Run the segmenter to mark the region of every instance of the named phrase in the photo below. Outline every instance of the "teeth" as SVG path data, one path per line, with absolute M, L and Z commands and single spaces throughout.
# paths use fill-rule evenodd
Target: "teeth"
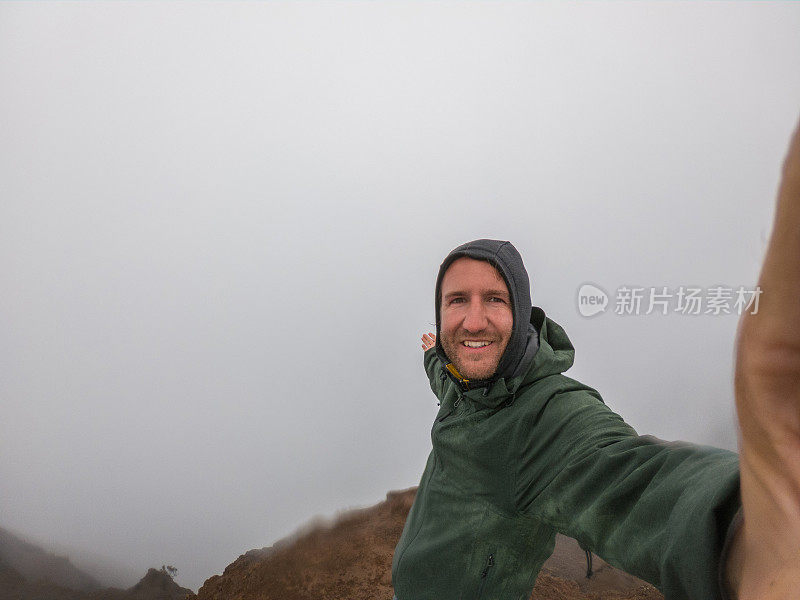
M 463 344 L 468 347 L 475 348 L 486 346 L 490 344 L 490 342 L 484 341 L 480 342 L 464 341 Z

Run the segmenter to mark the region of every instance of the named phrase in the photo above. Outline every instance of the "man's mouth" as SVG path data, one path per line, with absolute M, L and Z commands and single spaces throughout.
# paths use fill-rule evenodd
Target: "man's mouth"
M 487 346 L 491 344 L 491 341 L 463 341 L 461 345 L 470 348 L 482 348 Z

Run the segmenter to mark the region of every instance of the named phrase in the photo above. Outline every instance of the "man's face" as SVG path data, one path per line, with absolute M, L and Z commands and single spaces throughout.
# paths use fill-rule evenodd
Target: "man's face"
M 448 267 L 441 284 L 440 335 L 443 349 L 463 377 L 467 379 L 486 379 L 494 374 L 512 333 L 513 316 L 508 288 L 503 279 L 494 267 L 485 261 L 463 257 L 456 260 Z

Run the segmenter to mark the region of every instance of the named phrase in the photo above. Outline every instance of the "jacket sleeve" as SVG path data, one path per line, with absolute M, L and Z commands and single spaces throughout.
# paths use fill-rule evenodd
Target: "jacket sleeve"
M 514 501 L 520 513 L 548 523 L 558 531 L 574 538 L 608 562 L 657 586 L 668 600 L 707 600 L 724 598 L 720 583 L 722 549 L 740 505 L 738 455 L 730 451 L 683 442 L 667 442 L 651 436 L 641 436 L 603 403 L 598 393 L 590 388 L 553 395 L 521 425 L 518 462 L 515 470 Z
M 431 388 L 434 394 L 439 396 L 443 385 L 441 362 L 437 356 L 435 345 L 424 352 L 423 359 L 424 367 L 430 383 Z

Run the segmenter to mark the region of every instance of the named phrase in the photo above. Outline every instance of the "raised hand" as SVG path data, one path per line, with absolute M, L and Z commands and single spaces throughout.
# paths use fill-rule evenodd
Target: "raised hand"
M 431 332 L 422 335 L 421 339 L 422 343 L 422 349 L 425 351 L 429 349 L 435 345 L 436 341 L 436 336 Z
M 736 350 L 735 391 L 739 432 L 741 487 L 744 521 L 734 541 L 726 570 L 727 580 L 735 598 L 742 600 L 795 600 L 800 597 L 800 127 L 794 133 L 784 164 L 772 234 L 758 283 L 762 292 L 757 313 L 746 311 L 739 323 Z

